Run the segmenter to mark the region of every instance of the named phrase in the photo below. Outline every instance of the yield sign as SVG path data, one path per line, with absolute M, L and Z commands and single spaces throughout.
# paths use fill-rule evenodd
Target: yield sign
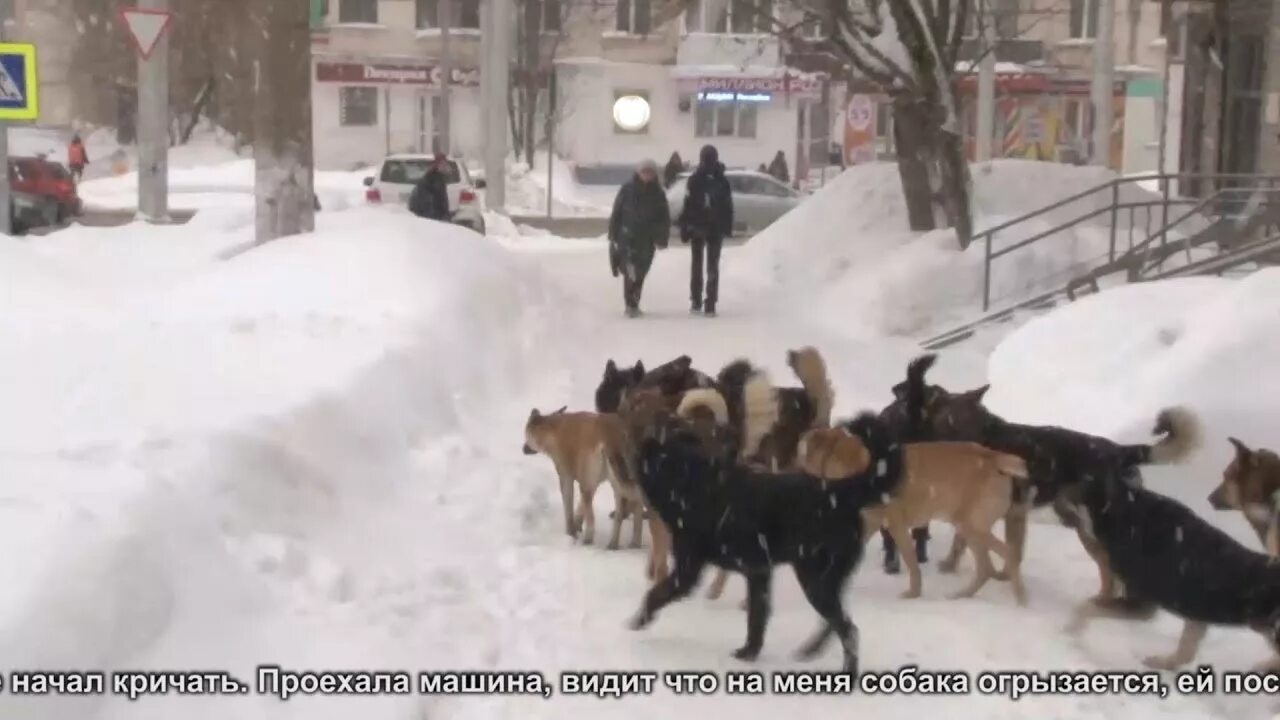
M 155 47 L 172 21 L 172 16 L 170 12 L 163 10 L 133 7 L 125 7 L 120 10 L 119 15 L 122 22 L 128 30 L 131 38 L 137 50 L 144 60 L 149 58 Z

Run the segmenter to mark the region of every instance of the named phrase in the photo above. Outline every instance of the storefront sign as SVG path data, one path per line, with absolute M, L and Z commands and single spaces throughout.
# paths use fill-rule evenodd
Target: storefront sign
M 735 92 L 747 94 L 778 93 L 786 93 L 810 95 L 821 94 L 821 81 L 808 77 L 789 76 L 785 78 L 714 77 L 703 77 L 695 79 L 697 92 Z
M 390 65 L 386 64 L 359 63 L 319 62 L 316 66 L 316 79 L 320 82 L 345 83 L 404 84 L 440 87 L 442 85 L 443 69 L 438 66 Z M 453 68 L 451 85 L 479 86 L 479 73 L 478 69 Z
M 697 99 L 701 101 L 720 102 L 743 102 L 766 103 L 772 101 L 772 95 L 768 93 L 716 92 L 698 92 Z

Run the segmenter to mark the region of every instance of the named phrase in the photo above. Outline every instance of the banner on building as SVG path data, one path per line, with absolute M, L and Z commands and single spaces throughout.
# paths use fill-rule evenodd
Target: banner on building
M 844 137 L 845 162 L 850 165 L 874 162 L 877 157 L 876 139 L 877 131 L 877 112 L 876 103 L 870 95 L 862 94 L 852 94 L 847 107 Z
M 320 82 L 345 83 L 406 84 L 438 87 L 442 85 L 443 70 L 440 66 L 417 65 L 397 65 L 370 63 L 331 62 L 317 62 L 316 67 L 316 80 Z M 471 68 L 455 68 L 452 72 L 452 85 L 471 86 L 479 86 L 479 70 Z

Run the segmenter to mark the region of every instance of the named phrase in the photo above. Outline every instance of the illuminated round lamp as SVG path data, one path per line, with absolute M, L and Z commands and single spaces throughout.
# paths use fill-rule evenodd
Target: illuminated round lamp
M 628 132 L 637 132 L 645 128 L 650 120 L 651 112 L 650 105 L 646 99 L 637 95 L 625 95 L 618 98 L 613 105 L 612 113 L 615 124 L 621 129 Z

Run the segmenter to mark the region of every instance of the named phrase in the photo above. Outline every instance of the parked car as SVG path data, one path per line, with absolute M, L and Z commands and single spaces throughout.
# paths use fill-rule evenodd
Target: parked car
M 797 205 L 802 199 L 801 194 L 769 175 L 758 171 L 731 169 L 725 172 L 733 194 L 734 216 L 734 236 L 749 237 L 761 231 Z M 674 223 L 682 208 L 687 191 L 687 181 L 692 172 L 682 172 L 666 192 Z
M 426 173 L 433 162 L 433 156 L 428 154 L 395 154 L 384 159 L 376 176 L 366 177 L 364 183 L 366 187 L 366 199 L 370 204 L 391 203 L 406 205 L 415 185 Z M 448 159 L 447 191 L 451 216 L 453 222 L 470 228 L 483 235 L 485 230 L 482 208 L 476 189 L 484 187 L 483 182 L 477 184 L 473 182 L 464 162 L 458 159 Z
M 46 198 L 56 205 L 56 223 L 60 224 L 73 217 L 81 214 L 83 207 L 74 179 L 65 166 L 42 157 L 12 157 L 9 162 L 10 184 L 15 190 Z

